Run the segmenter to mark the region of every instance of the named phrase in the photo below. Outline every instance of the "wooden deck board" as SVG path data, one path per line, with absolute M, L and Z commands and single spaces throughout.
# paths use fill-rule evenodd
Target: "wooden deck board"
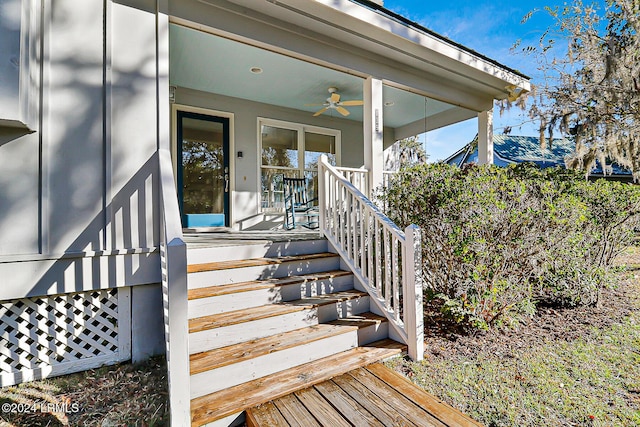
M 292 393 L 281 398 L 274 402 L 276 406 L 280 411 L 290 426 L 295 427 L 322 427 L 320 425 L 309 411 Z
M 378 363 L 353 370 L 295 393 L 297 399 L 295 403 L 304 405 L 309 413 L 323 426 L 344 426 L 343 421 L 357 427 L 382 426 L 435 426 L 458 427 L 482 427 L 482 425 L 459 411 L 440 401 L 397 373 Z M 285 426 L 293 421 L 287 419 L 285 425 L 275 421 L 259 422 L 247 425 L 250 427 Z M 273 406 L 262 406 L 258 412 L 261 417 L 265 418 L 264 412 L 280 407 L 280 399 L 276 399 Z M 325 418 L 323 412 L 315 409 L 319 401 L 327 404 L 333 409 L 328 411 L 329 415 Z M 247 419 L 255 419 L 253 407 L 247 411 Z M 284 398 L 289 402 L 292 394 Z
M 360 387 L 358 383 L 353 380 L 354 379 L 347 374 L 334 378 L 333 381 L 352 398 L 357 401 L 369 412 L 385 426 L 411 426 L 413 425 L 390 405 L 383 401 L 376 395 L 364 387 Z
M 329 425 L 333 427 L 351 427 L 351 425 L 331 404 L 327 402 L 317 390 L 313 388 L 308 388 L 295 392 L 295 394 L 298 399 L 309 411 L 317 420 L 322 420 L 322 425 Z
M 482 427 L 482 425 L 465 414 L 443 402 L 420 388 L 415 386 L 412 382 L 400 374 L 387 368 L 383 365 L 376 363 L 366 367 L 366 369 L 388 384 L 402 391 L 403 395 L 411 400 L 421 407 L 428 411 L 439 419 L 451 426 L 468 427 Z
M 445 424 L 425 410 L 419 407 L 397 390 L 364 369 L 359 369 L 351 371 L 349 375 L 373 393 L 393 407 L 416 426 L 425 427 L 447 427 Z
M 324 398 L 328 401 L 348 420 L 356 427 L 381 427 L 385 426 L 361 405 L 331 380 L 314 385 L 314 388 L 320 392 Z
M 246 420 L 247 427 L 270 426 L 288 426 L 289 424 L 281 413 L 274 404 L 273 402 L 268 402 L 254 408 L 250 411 L 247 411 Z
M 274 258 L 260 258 L 237 260 L 213 262 L 197 264 L 191 264 L 187 266 L 187 273 L 193 273 L 223 270 L 250 267 L 276 265 L 287 262 L 306 261 L 325 258 L 337 257 L 338 255 L 334 253 L 324 252 L 326 253 L 320 253 L 300 255 L 290 256 L 285 256 Z

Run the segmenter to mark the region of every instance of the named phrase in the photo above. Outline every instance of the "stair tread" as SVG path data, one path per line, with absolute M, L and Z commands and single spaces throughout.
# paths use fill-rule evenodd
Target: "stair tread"
M 338 292 L 286 302 L 282 302 L 243 309 L 189 319 L 189 333 L 193 333 L 216 328 L 272 317 L 304 310 L 315 308 L 319 306 L 366 296 L 368 296 L 368 293 L 355 290 Z
M 352 331 L 358 330 L 358 325 L 343 325 L 319 324 L 266 337 L 243 342 L 224 347 L 190 355 L 190 371 L 192 375 L 273 353 Z
M 366 327 L 375 324 L 379 324 L 387 321 L 387 318 L 370 312 L 367 312 L 356 315 L 353 315 L 343 318 L 331 321 L 326 324 L 332 325 L 347 326 L 356 326 L 360 328 Z
M 191 408 L 192 426 L 200 426 L 232 414 L 280 397 L 300 389 L 305 388 L 352 370 L 398 354 L 407 349 L 405 345 L 389 339 L 385 339 L 324 358 L 226 389 L 200 397 L 191 400 Z
M 196 264 L 191 264 L 187 266 L 187 273 L 193 273 L 211 271 L 215 271 L 248 267 L 274 265 L 281 264 L 287 262 L 303 261 L 326 258 L 339 257 L 336 253 L 324 252 L 323 253 L 305 254 L 301 255 L 274 257 L 276 258 L 259 258 L 239 260 L 224 261 Z
M 190 289 L 188 292 L 188 299 L 193 300 L 249 291 L 272 288 L 282 286 L 328 279 L 351 275 L 352 272 L 341 270 L 332 271 L 302 275 L 297 275 L 280 278 L 276 278 L 235 283 L 220 285 L 216 285 L 202 288 Z

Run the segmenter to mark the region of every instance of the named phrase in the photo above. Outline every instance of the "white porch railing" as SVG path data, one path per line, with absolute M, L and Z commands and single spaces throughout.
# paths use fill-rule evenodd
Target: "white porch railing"
M 170 417 L 172 426 L 191 426 L 190 407 L 187 300 L 187 268 L 186 245 L 183 239 L 182 228 L 174 180 L 170 151 L 161 148 L 158 152 L 160 191 L 160 206 L 161 230 L 160 228 L 161 243 L 160 247 L 166 351 L 168 374 Z
M 424 351 L 423 326 L 421 240 L 419 227 L 411 225 L 403 232 L 387 217 L 354 185 L 336 168 L 328 163 L 327 158 L 322 155 L 318 167 L 320 222 L 320 228 L 328 240 L 336 249 L 375 303 L 380 312 L 385 314 L 398 337 L 408 345 L 409 356 L 414 360 L 422 360 Z
M 383 171 L 383 180 L 382 184 L 383 188 L 389 187 L 388 186 L 389 182 L 393 175 L 397 173 L 397 171 Z
M 362 193 L 365 195 L 369 195 L 368 174 L 368 170 L 364 169 L 353 168 L 343 167 L 333 167 L 338 171 Z

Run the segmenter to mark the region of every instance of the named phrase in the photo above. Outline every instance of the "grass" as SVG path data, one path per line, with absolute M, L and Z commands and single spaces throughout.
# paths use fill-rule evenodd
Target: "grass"
M 640 297 L 640 288 L 637 275 L 627 272 L 625 278 L 628 283 L 627 296 L 635 300 L 629 314 L 620 321 L 591 328 L 584 336 L 572 339 L 552 335 L 536 340 L 535 344 L 516 351 L 480 350 L 471 354 L 448 357 L 430 357 L 419 363 L 398 359 L 388 362 L 390 366 L 402 372 L 423 388 L 488 426 L 640 426 Z
M 36 409 L 23 410 L 14 412 L 0 412 L 0 427 L 17 427 L 118 426 L 158 427 L 168 425 L 167 404 L 167 395 L 166 364 L 163 357 L 156 357 L 142 364 L 134 365 L 127 363 L 39 381 L 34 381 L 0 389 L 0 404 L 23 405 Z

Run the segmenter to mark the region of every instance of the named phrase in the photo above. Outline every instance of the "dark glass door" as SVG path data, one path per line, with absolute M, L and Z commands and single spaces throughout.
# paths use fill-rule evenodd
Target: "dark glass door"
M 184 227 L 204 227 L 229 226 L 229 119 L 225 118 L 188 112 L 178 112 L 177 138 L 178 142 L 178 184 L 180 204 Z

